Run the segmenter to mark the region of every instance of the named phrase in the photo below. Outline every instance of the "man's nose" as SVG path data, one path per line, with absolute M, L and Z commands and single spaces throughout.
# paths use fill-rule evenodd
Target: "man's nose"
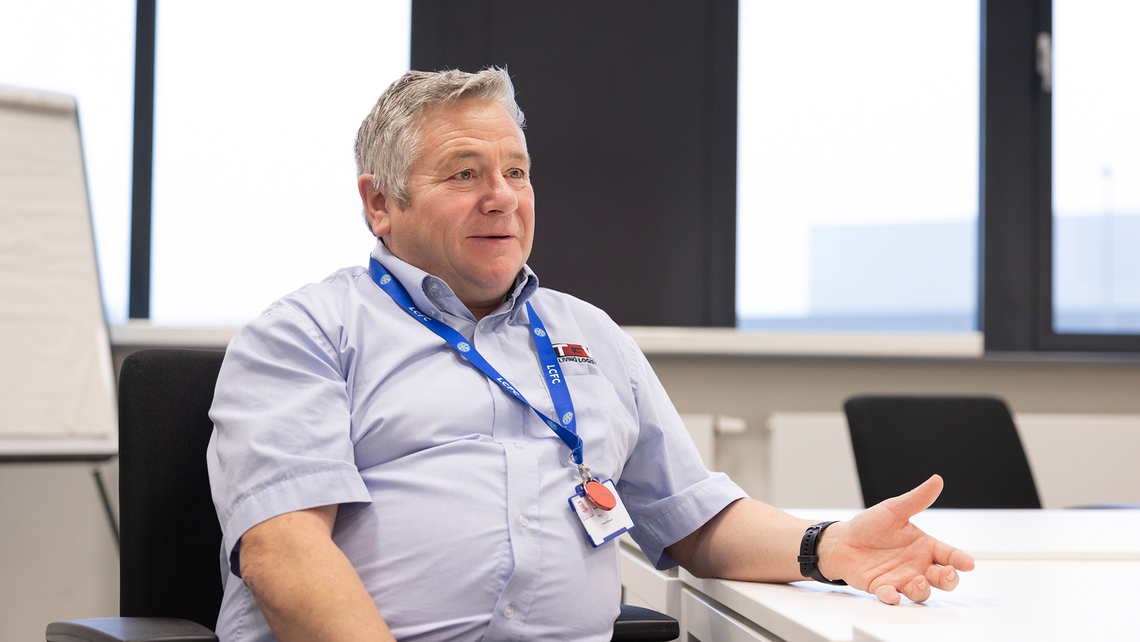
M 495 213 L 512 213 L 518 208 L 518 200 L 516 192 L 502 175 L 496 173 L 491 175 L 487 182 L 487 192 L 483 200 L 482 212 L 490 214 Z

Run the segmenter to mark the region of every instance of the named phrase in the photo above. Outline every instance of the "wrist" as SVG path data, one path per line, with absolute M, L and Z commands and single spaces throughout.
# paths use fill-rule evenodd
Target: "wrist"
M 836 566 L 834 552 L 843 533 L 849 526 L 849 522 L 837 522 L 832 524 L 821 534 L 817 549 L 817 554 L 819 558 L 817 565 L 822 575 L 831 580 L 837 580 L 842 579 L 842 573 Z
M 798 559 L 801 576 L 832 585 L 846 585 L 839 574 L 829 577 L 823 573 L 825 568 L 834 573 L 834 556 L 835 544 L 839 538 L 833 536 L 825 549 L 824 545 L 825 535 L 831 526 L 840 522 L 830 521 L 815 524 L 807 527 L 801 540 Z M 824 558 L 827 562 L 823 563 Z

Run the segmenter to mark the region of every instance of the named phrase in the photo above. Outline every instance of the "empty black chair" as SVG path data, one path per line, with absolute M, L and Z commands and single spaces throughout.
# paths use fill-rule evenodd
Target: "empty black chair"
M 223 594 L 220 562 L 221 532 L 210 492 L 205 453 L 213 427 L 208 415 L 224 353 L 218 350 L 155 349 L 135 351 L 124 360 L 119 378 L 120 502 L 121 561 L 120 566 L 120 617 L 54 622 L 47 627 L 47 642 L 115 642 L 119 641 L 216 642 L 214 631 Z M 648 609 L 624 606 L 614 629 L 614 640 L 674 640 L 680 635 L 677 620 Z
M 865 506 L 869 506 L 912 489 L 935 473 L 944 477 L 945 489 L 933 506 L 939 508 L 1041 508 L 1033 476 L 1010 412 L 1003 400 L 989 397 L 903 396 L 859 396 L 848 399 L 844 405 Z
M 74 642 L 81 640 L 217 640 L 213 633 L 223 594 L 219 558 L 221 531 L 212 501 L 204 455 L 213 427 L 208 414 L 225 351 L 156 349 L 133 352 L 124 360 L 119 377 L 120 604 L 120 617 L 54 623 L 48 626 L 47 639 Z

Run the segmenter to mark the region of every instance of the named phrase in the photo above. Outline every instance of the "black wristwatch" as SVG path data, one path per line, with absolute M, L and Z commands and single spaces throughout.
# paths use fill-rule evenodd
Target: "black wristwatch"
M 844 580 L 830 580 L 824 577 L 818 567 L 819 557 L 817 553 L 818 544 L 824 530 L 836 521 L 826 521 L 808 527 L 802 539 L 799 560 L 801 576 L 824 583 L 834 585 L 847 585 Z

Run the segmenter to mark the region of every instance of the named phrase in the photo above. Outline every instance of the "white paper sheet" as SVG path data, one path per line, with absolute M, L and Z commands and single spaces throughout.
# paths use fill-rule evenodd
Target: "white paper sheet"
M 68 446 L 50 442 L 70 440 L 88 450 L 93 442 L 104 442 L 97 451 L 115 443 L 117 416 L 113 370 L 100 289 L 76 105 L 71 96 L 0 87 L 0 454 L 34 455 L 68 452 Z M 34 441 L 46 442 L 37 449 Z

